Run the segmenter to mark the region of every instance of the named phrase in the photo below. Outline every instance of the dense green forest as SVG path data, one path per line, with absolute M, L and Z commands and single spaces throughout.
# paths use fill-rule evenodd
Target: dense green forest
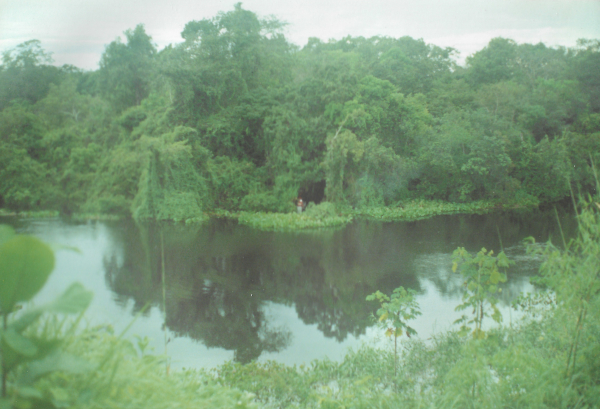
M 455 51 L 408 37 L 350 37 L 326 42 L 313 38 L 302 48 L 288 42 L 282 33 L 285 24 L 273 18 L 261 19 L 240 5 L 211 19 L 187 22 L 181 33 L 184 42 L 158 50 L 141 24 L 106 46 L 97 71 L 84 71 L 72 66 L 56 67 L 38 40 L 31 40 L 3 53 L 0 69 L 0 207 L 14 211 L 52 209 L 67 214 L 75 212 L 123 214 L 142 219 L 191 219 L 212 211 L 293 212 L 295 199 L 301 195 L 307 202 L 327 202 L 353 209 L 392 207 L 412 199 L 468 203 L 484 199 L 498 203 L 551 202 L 596 188 L 590 165 L 600 160 L 600 40 L 581 40 L 575 48 L 553 48 L 540 44 L 520 44 L 505 38 L 493 38 L 486 47 L 467 58 L 465 67 L 457 65 Z

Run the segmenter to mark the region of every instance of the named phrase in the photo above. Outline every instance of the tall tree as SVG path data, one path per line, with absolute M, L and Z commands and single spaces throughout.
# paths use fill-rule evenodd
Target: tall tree
M 63 76 L 60 69 L 50 65 L 53 61 L 50 53 L 43 51 L 40 40 L 29 40 L 2 54 L 2 63 L 0 67 L 0 111 L 11 102 L 15 100 L 33 104 L 44 97 L 47 93 L 51 83 L 59 84 Z
M 291 55 L 293 48 L 285 39 L 280 30 L 285 24 L 273 19 L 267 20 L 259 19 L 255 14 L 242 8 L 239 2 L 231 12 L 221 13 L 212 19 L 188 22 L 181 34 L 185 42 L 179 46 L 168 51 L 169 55 L 162 67 L 162 72 L 169 78 L 174 90 L 174 104 L 177 109 L 178 121 L 197 127 L 199 119 L 207 117 L 231 106 L 235 106 L 250 93 L 259 88 L 279 87 L 291 81 Z
M 484 49 L 467 58 L 466 62 L 469 68 L 469 73 L 468 78 L 471 82 L 475 86 L 509 80 L 513 78 L 517 54 L 517 44 L 512 40 L 498 37 L 491 40 Z
M 587 94 L 589 99 L 590 105 L 593 111 L 597 113 L 600 112 L 600 40 L 579 40 L 575 58 L 573 71 L 576 77 L 579 81 L 582 87 L 583 92 Z
M 126 45 L 118 38 L 107 46 L 101 58 L 100 64 L 99 77 L 100 93 L 111 102 L 118 112 L 132 106 L 139 105 L 143 99 L 147 97 L 149 93 L 153 70 L 153 60 L 156 53 L 156 49 L 151 37 L 145 33 L 144 26 L 140 24 L 133 29 L 124 32 L 127 40 Z

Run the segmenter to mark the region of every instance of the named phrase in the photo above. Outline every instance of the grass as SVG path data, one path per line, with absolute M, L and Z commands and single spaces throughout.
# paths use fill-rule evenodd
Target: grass
M 235 388 L 224 386 L 195 370 L 184 370 L 168 373 L 165 367 L 165 360 L 163 356 L 148 354 L 142 345 L 148 340 L 140 340 L 137 344 L 114 335 L 110 326 L 100 326 L 87 329 L 66 338 L 63 345 L 70 353 L 88 362 L 92 369 L 83 374 L 56 373 L 39 380 L 35 386 L 55 407 L 95 409 L 100 408 L 142 408 L 146 409 L 183 408 L 256 408 L 253 395 Z M 28 402 L 36 407 L 36 400 Z M 15 406 L 20 408 L 18 398 Z

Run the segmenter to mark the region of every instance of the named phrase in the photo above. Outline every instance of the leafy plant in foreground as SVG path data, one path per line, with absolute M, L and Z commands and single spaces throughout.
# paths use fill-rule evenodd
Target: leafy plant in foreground
M 0 306 L 2 318 L 0 333 L 0 354 L 2 381 L 0 407 L 10 407 L 17 401 L 23 403 L 29 401 L 28 408 L 33 402 L 52 401 L 51 397 L 45 395 L 34 387 L 35 382 L 41 377 L 57 370 L 75 373 L 83 372 L 90 369 L 86 362 L 61 350 L 61 340 L 42 334 L 26 333 L 44 312 L 68 314 L 77 314 L 86 309 L 92 299 L 92 294 L 76 283 L 67 289 L 63 295 L 49 304 L 23 312 L 18 318 L 10 319 L 18 309 L 18 303 L 31 300 L 43 287 L 54 267 L 54 253 L 50 247 L 35 237 L 24 235 L 18 235 L 8 226 L 0 225 Z
M 416 331 L 411 327 L 407 325 L 408 321 L 414 319 L 421 314 L 418 304 L 414 297 L 415 293 L 412 289 L 407 290 L 400 286 L 393 291 L 391 297 L 378 291 L 366 297 L 366 301 L 379 301 L 380 307 L 376 313 L 378 317 L 378 325 L 384 329 L 386 336 L 394 336 L 394 374 L 397 375 L 397 338 L 405 332 L 408 338 L 412 335 L 416 335 Z
M 497 300 L 494 295 L 502 290 L 497 286 L 507 280 L 506 273 L 500 272 L 499 268 L 506 268 L 515 263 L 507 258 L 503 251 L 494 258 L 492 250 L 488 251 L 483 247 L 474 258 L 464 247 L 459 247 L 453 253 L 453 261 L 452 272 L 459 270 L 465 280 L 464 285 L 466 290 L 462 298 L 463 303 L 455 307 L 458 312 L 473 307 L 473 316 L 470 320 L 465 314 L 454 323 L 463 323 L 462 330 L 471 331 L 470 324 L 476 325 L 472 332 L 474 338 L 480 339 L 485 337 L 485 333 L 482 329 L 482 324 L 484 317 L 490 317 L 497 323 L 502 322 L 502 315 L 496 306 Z M 487 303 L 493 312 L 489 314 L 486 308 Z

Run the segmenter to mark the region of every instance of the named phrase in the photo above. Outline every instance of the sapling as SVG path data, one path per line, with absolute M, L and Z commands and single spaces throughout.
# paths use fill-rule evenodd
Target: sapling
M 465 279 L 464 283 L 465 291 L 462 298 L 463 303 L 456 307 L 457 312 L 472 307 L 472 319 L 464 315 L 454 322 L 462 325 L 461 329 L 466 332 L 472 331 L 473 338 L 480 339 L 485 338 L 485 333 L 482 329 L 482 322 L 485 317 L 490 317 L 497 323 L 502 322 L 502 316 L 496 305 L 497 301 L 495 295 L 503 290 L 498 286 L 507 280 L 506 273 L 500 271 L 500 267 L 505 269 L 515 262 L 508 259 L 503 251 L 495 257 L 492 249 L 488 252 L 484 247 L 474 257 L 461 246 L 453 252 L 453 259 L 452 272 L 459 270 Z M 491 309 L 492 313 L 487 312 Z M 474 324 L 474 328 L 470 327 Z
M 393 291 L 391 297 L 378 291 L 366 297 L 366 301 L 378 301 L 381 307 L 376 311 L 378 325 L 385 330 L 385 335 L 389 337 L 394 336 L 394 375 L 397 376 L 397 338 L 404 333 L 409 337 L 416 334 L 415 330 L 406 323 L 414 319 L 421 314 L 418 303 L 415 299 L 415 292 L 411 289 L 407 290 L 400 286 Z

